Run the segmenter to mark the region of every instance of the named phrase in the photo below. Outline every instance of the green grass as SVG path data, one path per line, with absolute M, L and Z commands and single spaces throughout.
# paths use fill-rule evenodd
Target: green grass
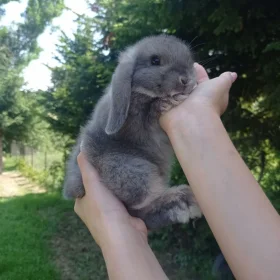
M 100 250 L 83 224 L 73 211 L 73 203 L 68 201 L 63 201 L 58 194 L 30 194 L 13 198 L 0 199 L 0 223 L 1 227 L 0 234 L 0 280 L 72 280 L 103 280 L 108 279 L 105 264 Z M 198 279 L 189 273 L 188 261 L 184 259 L 184 266 L 180 265 L 178 259 L 180 251 L 178 247 L 169 244 L 168 240 L 160 240 L 158 236 L 151 236 L 151 243 L 154 250 L 170 279 L 178 280 L 185 279 Z M 209 279 L 205 277 L 200 279 Z
M 80 220 L 73 211 L 73 202 L 65 201 L 61 199 L 60 194 L 29 194 L 12 198 L 0 198 L 0 280 L 7 280 L 91 280 L 102 280 L 107 279 L 106 267 L 99 248 L 95 243 L 88 231 Z
M 51 250 L 49 245 L 49 241 L 54 233 L 60 218 L 60 212 L 69 208 L 69 204 L 61 203 L 59 197 L 46 194 L 32 194 L 19 197 L 4 199 L 0 199 L 0 223 L 1 227 L 0 234 L 0 279 L 5 280 L 10 280 L 25 279 L 32 280 L 49 279 L 51 280 L 60 279 L 60 275 L 54 264 L 51 260 Z M 44 214 L 51 208 L 55 208 L 58 212 L 50 218 Z
M 11 175 L 19 184 L 18 196 L 14 197 L 0 198 L 0 280 L 7 280 L 71 280 L 103 280 L 108 279 L 105 264 L 100 250 L 84 225 L 73 211 L 73 202 L 63 200 L 59 191 L 40 194 L 26 194 L 28 181 L 23 183 L 23 177 Z M 12 171 L 16 169 L 19 161 L 14 158 L 5 158 L 5 171 Z M 9 186 L 0 185 L 0 195 L 2 189 L 9 188 Z M 4 176 L 9 176 L 8 173 Z
M 7 280 L 104 280 L 108 279 L 106 268 L 101 252 L 84 225 L 73 211 L 73 202 L 62 200 L 60 193 L 54 192 L 39 194 L 27 194 L 11 198 L 0 198 L 0 280 Z M 210 274 L 213 259 L 216 254 L 208 250 L 217 246 L 209 245 L 214 241 L 205 223 L 198 221 L 196 227 L 176 225 L 151 234 L 149 238 L 150 244 L 164 270 L 167 274 L 170 280 L 213 279 Z M 6 170 L 14 170 L 16 161 L 10 158 L 5 161 Z M 18 194 L 22 193 L 24 186 L 21 185 Z M 9 186 L 0 186 L 4 188 Z
M 17 161 L 16 158 L 12 157 L 14 158 L 10 157 L 5 157 L 4 162 L 4 171 L 6 172 L 15 170 L 17 165 Z

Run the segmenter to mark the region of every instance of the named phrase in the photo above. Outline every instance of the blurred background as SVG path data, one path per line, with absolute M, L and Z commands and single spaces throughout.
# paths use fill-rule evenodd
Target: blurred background
M 99 249 L 95 244 L 86 229 L 73 212 L 73 202 L 62 200 L 61 195 L 65 161 L 77 135 L 109 81 L 120 51 L 144 36 L 164 33 L 175 35 L 189 43 L 197 61 L 205 67 L 212 78 L 224 71 L 234 71 L 238 73 L 238 78 L 231 91 L 229 108 L 222 119 L 232 140 L 277 210 L 280 211 L 280 23 L 277 1 L 223 0 L 100 0 L 93 1 L 79 0 L 28 0 L 18 1 L 0 0 L 0 174 L 0 254 L 0 280 L 33 279 L 70 279 L 107 279 L 106 268 Z M 149 241 L 169 279 L 234 279 L 205 220 L 201 219 L 189 225 L 176 225 L 151 234 Z M 187 182 L 179 164 L 175 161 L 171 180 L 173 185 Z

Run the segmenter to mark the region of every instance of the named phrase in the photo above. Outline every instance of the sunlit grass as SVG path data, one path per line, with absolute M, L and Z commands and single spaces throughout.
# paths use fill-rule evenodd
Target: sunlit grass
M 0 223 L 1 227 L 0 234 L 0 279 L 7 280 L 15 280 L 19 279 L 38 280 L 51 280 L 60 279 L 59 273 L 55 267 L 55 265 L 52 261 L 49 241 L 60 218 L 63 211 L 67 205 L 61 202 L 59 197 L 46 194 L 32 194 L 19 197 L 0 199 Z M 51 208 L 56 209 L 56 213 L 50 217 L 44 214 Z
M 4 171 L 6 172 L 15 170 L 17 165 L 17 161 L 15 157 L 5 157 L 4 160 Z

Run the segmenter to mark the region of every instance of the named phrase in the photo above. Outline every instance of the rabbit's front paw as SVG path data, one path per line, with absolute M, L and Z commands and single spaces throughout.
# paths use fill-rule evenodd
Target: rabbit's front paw
M 160 100 L 159 108 L 159 112 L 160 110 L 161 114 L 163 114 L 168 111 L 182 103 L 188 96 L 188 95 L 181 94 L 177 94 L 170 97 L 164 98 Z

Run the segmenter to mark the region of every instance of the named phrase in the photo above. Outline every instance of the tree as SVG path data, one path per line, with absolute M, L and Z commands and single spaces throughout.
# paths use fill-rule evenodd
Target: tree
M 74 35 L 74 40 L 70 39 L 63 33 L 60 45 L 58 49 L 59 56 L 55 58 L 60 61 L 62 65 L 52 69 L 52 76 L 53 88 L 44 94 L 45 98 L 44 103 L 49 113 L 46 117 L 55 130 L 70 136 L 74 139 L 77 135 L 81 125 L 86 121 L 94 106 L 106 86 L 110 80 L 113 67 L 112 63 L 108 62 L 106 56 L 100 53 L 93 39 L 95 30 L 91 25 L 91 20 L 80 19 L 80 24 L 77 31 Z
M 102 93 L 110 78 L 119 51 L 146 35 L 164 33 L 173 34 L 191 43 L 194 54 L 197 60 L 206 65 L 210 76 L 215 76 L 226 70 L 235 71 L 240 75 L 232 90 L 230 105 L 223 120 L 232 138 L 244 157 L 248 165 L 262 183 L 266 184 L 265 170 L 269 173 L 267 157 L 280 150 L 280 132 L 278 125 L 280 100 L 279 95 L 280 87 L 278 83 L 280 73 L 279 60 L 280 44 L 278 18 L 276 4 L 267 5 L 259 2 L 252 5 L 249 0 L 236 2 L 200 0 L 196 1 L 162 0 L 124 1 L 98 0 L 91 7 L 97 14 L 95 18 L 87 18 L 82 15 L 79 19 L 79 29 L 72 40 L 63 35 L 59 49 L 62 66 L 53 69 L 54 88 L 45 95 L 48 100 L 48 107 L 54 118 L 50 120 L 54 128 L 74 137 L 77 135 L 80 125 L 84 123 L 96 101 Z M 93 40 L 97 31 L 101 36 L 97 39 Z
M 42 1 L 44 0 L 29 0 L 27 8 L 23 15 L 24 19 L 24 23 L 8 27 L 0 27 L 0 47 L 1 51 L 0 60 L 3 64 L 1 64 L 0 75 L 1 80 L 0 85 L 0 170 L 0 174 L 3 168 L 2 159 L 2 143 L 4 135 L 10 135 L 16 132 L 15 137 L 21 137 L 19 132 L 23 132 L 27 131 L 27 126 L 28 122 L 23 118 L 24 109 L 21 105 L 18 98 L 20 88 L 23 84 L 23 80 L 20 76 L 20 74 L 23 69 L 30 61 L 38 56 L 40 50 L 37 44 L 37 38 L 44 30 L 54 17 L 59 16 L 63 9 L 63 0 L 56 1 L 52 0 Z M 10 1 L 5 0 L 0 2 L 0 7 Z

